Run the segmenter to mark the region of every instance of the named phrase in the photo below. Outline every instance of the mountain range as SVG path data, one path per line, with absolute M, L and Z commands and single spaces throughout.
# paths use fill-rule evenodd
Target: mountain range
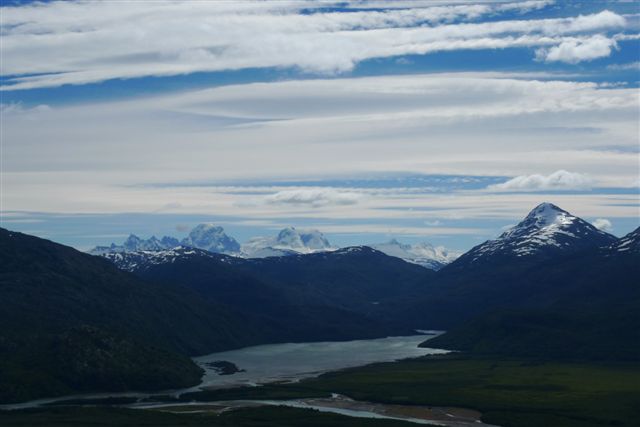
M 0 347 L 0 402 L 75 392 L 178 387 L 198 383 L 200 372 L 187 356 L 263 343 L 354 339 L 409 334 L 415 329 L 445 329 L 449 332 L 429 341 L 428 345 L 483 354 L 526 355 L 541 357 L 640 360 L 640 228 L 618 240 L 554 205 L 543 202 L 518 224 L 495 239 L 485 242 L 436 271 L 403 260 L 367 246 L 333 249 L 321 235 L 289 229 L 268 242 L 276 250 L 280 241 L 310 252 L 260 258 L 245 258 L 213 252 L 221 247 L 210 243 L 222 241 L 236 252 L 243 247 L 224 237 L 224 230 L 213 226 L 196 227 L 187 239 L 189 244 L 175 246 L 175 239 L 129 239 L 119 248 L 96 257 L 40 238 L 0 229 Z M 153 245 L 164 242 L 173 247 L 161 250 Z M 401 247 L 396 241 L 386 246 Z M 415 254 L 414 248 L 402 249 Z
M 108 246 L 97 246 L 88 252 L 93 255 L 99 255 L 111 253 L 117 253 L 143 251 L 158 251 L 170 249 L 180 246 L 186 246 L 206 250 L 215 253 L 221 253 L 239 255 L 241 248 L 239 243 L 233 238 L 227 235 L 222 227 L 211 225 L 213 224 L 199 224 L 191 230 L 187 237 L 181 240 L 169 236 L 165 236 L 160 239 L 153 236 L 148 239 L 143 239 L 133 234 L 129 235 L 123 244 L 119 245 L 114 243 Z
M 196 248 L 227 255 L 244 258 L 261 258 L 281 256 L 287 256 L 337 250 L 320 231 L 311 229 L 297 229 L 293 227 L 287 227 L 281 230 L 274 236 L 255 237 L 241 245 L 232 237 L 226 234 L 223 228 L 212 224 L 198 224 L 185 239 L 179 240 L 173 237 L 165 236 L 159 239 L 154 236 L 148 239 L 142 239 L 132 234 L 120 245 L 113 243 L 108 246 L 97 246 L 88 252 L 94 255 L 103 255 L 111 253 L 120 253 L 142 251 L 161 251 L 176 248 L 180 246 Z M 400 243 L 393 238 L 390 242 L 367 245 L 381 252 L 433 270 L 438 270 L 455 259 L 460 254 L 449 250 L 441 246 L 435 247 L 425 242 L 413 245 Z
M 412 331 L 391 327 L 378 320 L 334 304 L 330 305 L 302 293 L 290 292 L 283 286 L 261 280 L 259 272 L 251 274 L 233 263 L 245 260 L 194 248 L 176 248 L 164 251 L 120 252 L 107 254 L 117 263 L 124 262 L 136 275 L 120 269 L 108 259 L 83 253 L 71 248 L 32 236 L 0 229 L 0 374 L 0 402 L 76 392 L 184 387 L 198 383 L 202 371 L 187 357 L 262 343 L 339 340 L 380 337 Z M 345 263 L 360 272 L 367 269 L 366 259 Z M 399 269 L 407 263 L 397 259 Z

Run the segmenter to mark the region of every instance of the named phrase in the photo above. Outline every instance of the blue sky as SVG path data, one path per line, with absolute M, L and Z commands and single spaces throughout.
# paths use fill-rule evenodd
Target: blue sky
M 239 2 L 155 2 L 153 9 L 146 2 L 3 2 L 1 18 L 2 226 L 50 238 L 82 249 L 124 239 L 128 233 L 181 236 L 198 222 L 217 222 L 241 241 L 257 235 L 268 235 L 287 225 L 320 229 L 337 245 L 372 243 L 396 237 L 407 242 L 427 241 L 462 251 L 498 234 L 542 201 L 551 201 L 579 216 L 608 228 L 619 236 L 639 226 L 639 158 L 640 6 L 638 2 L 477 1 Z

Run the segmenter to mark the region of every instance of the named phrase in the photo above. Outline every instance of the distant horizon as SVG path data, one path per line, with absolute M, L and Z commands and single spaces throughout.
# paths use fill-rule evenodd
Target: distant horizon
M 271 234 L 254 235 L 241 239 L 232 233 L 223 225 L 208 220 L 191 225 L 183 224 L 174 228 L 173 232 L 144 234 L 133 231 L 128 233 L 99 236 L 94 237 L 102 242 L 110 238 L 114 240 L 103 243 L 80 247 L 69 244 L 79 250 L 86 252 L 98 247 L 107 247 L 112 244 L 121 245 L 131 236 L 146 240 L 153 238 L 161 239 L 165 237 L 175 238 L 180 241 L 187 237 L 194 228 L 202 224 L 220 227 L 224 230 L 225 234 L 234 239 L 243 245 L 254 239 L 269 237 L 274 237 L 281 231 L 288 228 L 292 228 L 300 232 L 319 232 L 326 238 L 334 249 L 338 249 L 353 246 L 365 246 L 395 242 L 412 245 L 423 243 L 430 244 L 435 247 L 441 247 L 459 256 L 484 241 L 480 241 L 472 246 L 465 249 L 458 249 L 436 244 L 428 238 L 418 236 L 381 234 L 379 240 L 364 240 L 378 235 L 368 233 L 361 235 L 357 242 L 353 243 L 355 239 L 349 239 L 346 244 L 335 244 L 331 233 L 326 233 L 320 229 L 312 227 L 282 226 L 282 228 L 266 229 Z M 619 235 L 610 230 L 604 230 L 612 225 L 606 220 L 596 219 L 592 221 L 587 221 L 599 229 L 620 238 L 638 228 L 636 227 L 623 234 Z M 523 216 L 514 223 L 503 227 L 493 236 L 484 240 L 490 240 L 496 238 L 525 218 Z M 44 236 L 37 236 L 52 240 L 59 243 L 68 244 Z M 30 233 L 20 230 L 10 230 L 19 232 Z

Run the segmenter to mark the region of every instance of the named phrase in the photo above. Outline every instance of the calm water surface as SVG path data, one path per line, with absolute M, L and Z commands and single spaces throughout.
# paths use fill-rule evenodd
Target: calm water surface
M 432 354 L 445 354 L 446 350 L 419 348 L 418 344 L 433 336 L 424 335 L 388 337 L 388 338 L 339 342 L 289 343 L 256 346 L 205 355 L 194 359 L 205 371 L 201 384 L 187 389 L 160 391 L 152 393 L 129 392 L 119 393 L 91 393 L 37 400 L 16 404 L 0 405 L 0 409 L 18 409 L 34 407 L 53 402 L 79 398 L 134 397 L 144 398 L 157 394 L 170 394 L 177 395 L 206 388 L 225 388 L 243 386 L 254 386 L 271 382 L 295 381 L 327 372 L 379 362 L 386 362 Z M 208 367 L 206 362 L 225 361 L 234 363 L 239 369 L 246 370 L 230 375 L 219 375 L 214 368 Z
M 254 385 L 280 381 L 293 381 L 327 372 L 379 362 L 386 362 L 432 354 L 443 354 L 448 351 L 436 349 L 419 348 L 418 345 L 430 337 L 423 335 L 397 337 L 341 342 L 289 343 L 256 346 L 211 354 L 193 359 L 207 372 L 198 388 L 214 388 L 247 385 Z M 214 369 L 207 367 L 206 362 L 229 361 L 245 372 L 239 372 L 232 375 L 218 375 Z

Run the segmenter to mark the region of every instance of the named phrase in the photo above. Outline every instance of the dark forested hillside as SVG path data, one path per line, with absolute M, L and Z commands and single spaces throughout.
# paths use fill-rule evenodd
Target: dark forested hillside
M 530 355 L 559 358 L 622 359 L 640 360 L 640 253 L 637 249 L 638 230 L 607 247 L 594 249 L 526 268 L 520 265 L 507 264 L 503 267 L 494 267 L 491 271 L 473 270 L 464 275 L 457 274 L 455 280 L 456 290 L 464 289 L 466 297 L 453 302 L 454 296 L 449 296 L 450 304 L 464 305 L 481 304 L 484 299 L 493 299 L 488 313 L 470 309 L 480 315 L 455 326 L 450 332 L 428 343 L 432 345 L 474 352 L 525 356 Z
M 334 340 L 375 337 L 412 332 L 407 328 L 392 327 L 377 319 L 349 309 L 349 304 L 336 304 L 351 283 L 363 289 L 373 278 L 348 276 L 338 284 L 345 289 L 335 288 L 335 298 L 324 298 L 331 290 L 309 291 L 305 288 L 286 287 L 259 279 L 263 267 L 234 265 L 227 259 L 205 256 L 183 257 L 170 263 L 153 264 L 138 272 L 142 277 L 120 270 L 110 260 L 85 254 L 68 247 L 27 235 L 0 229 L 0 401 L 15 400 L 70 392 L 138 389 L 142 388 L 155 389 L 190 385 L 198 382 L 200 371 L 186 356 L 201 354 L 255 344 L 276 342 Z M 403 268 L 426 270 L 392 258 Z M 344 275 L 348 262 L 333 273 L 338 277 Z M 375 260 L 358 266 L 361 272 L 375 264 Z M 319 277 L 325 277 L 319 268 Z
M 398 321 L 391 313 L 421 295 L 435 276 L 435 272 L 387 255 L 367 247 L 351 247 L 332 252 L 257 259 L 240 259 L 188 248 L 181 248 L 157 252 L 140 252 L 106 255 L 117 265 L 146 279 L 182 284 L 199 293 L 204 298 L 221 302 L 242 312 L 260 316 L 265 325 L 275 326 L 280 339 L 299 340 L 340 339 L 358 337 L 375 337 L 388 335 L 410 333 L 415 325 Z M 265 338 L 273 340 L 272 335 Z
M 193 292 L 179 286 L 148 283 L 118 269 L 110 262 L 43 239 L 0 229 L 0 359 L 0 400 L 18 399 L 83 390 L 120 390 L 134 388 L 160 388 L 198 383 L 201 371 L 185 355 L 198 354 L 243 345 L 258 333 L 249 322 L 219 306 L 204 302 Z

